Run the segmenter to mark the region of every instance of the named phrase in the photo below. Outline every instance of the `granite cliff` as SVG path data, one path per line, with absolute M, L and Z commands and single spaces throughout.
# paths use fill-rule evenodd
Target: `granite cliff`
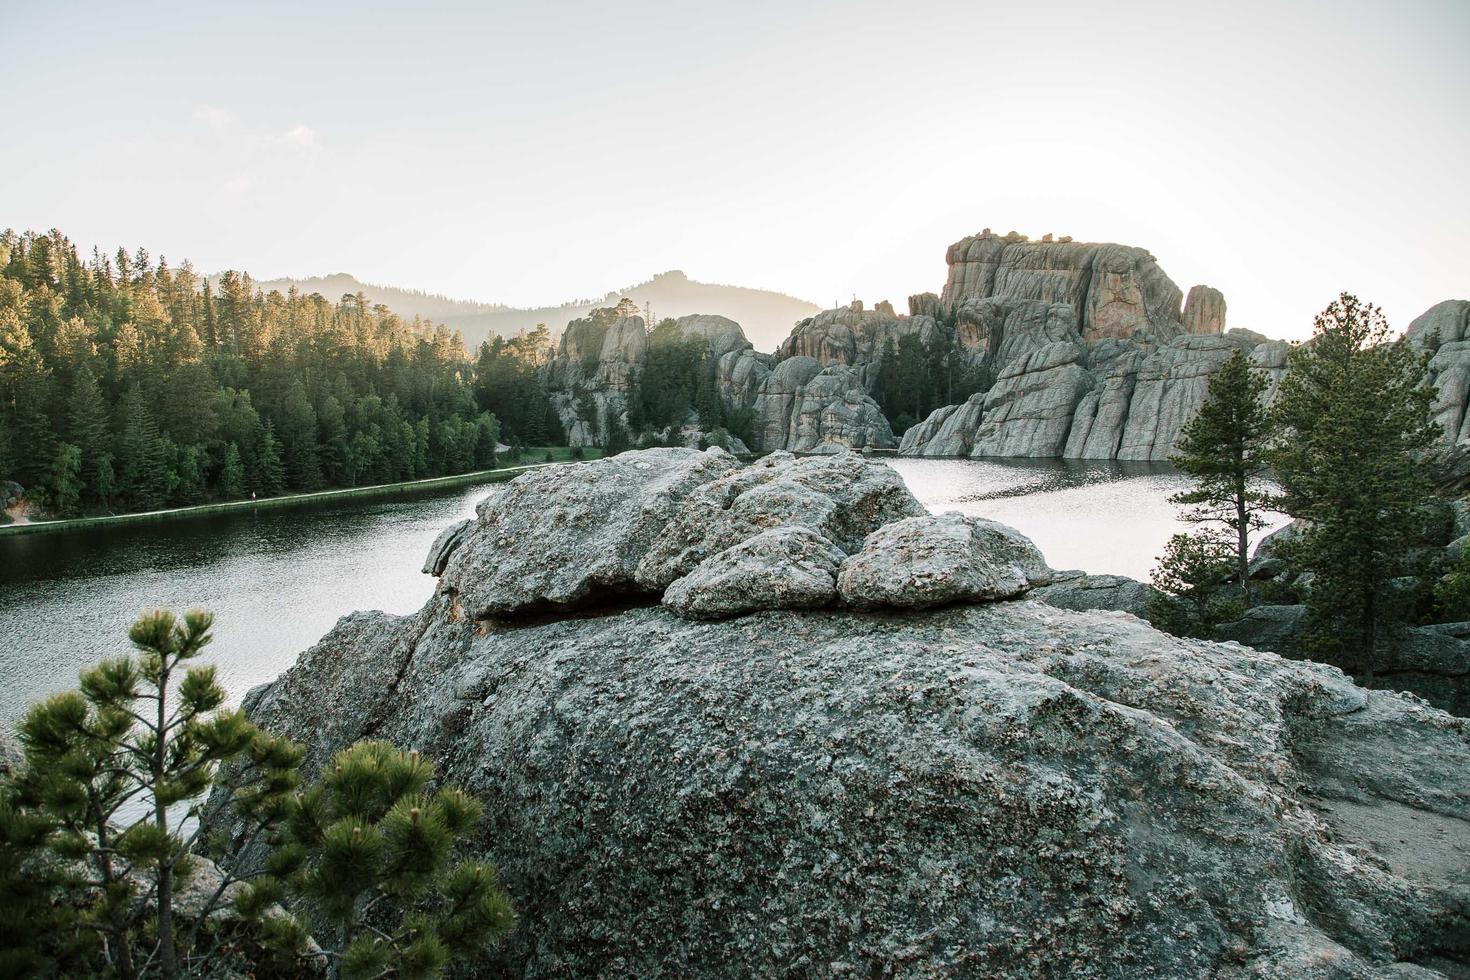
M 497 863 L 522 917 L 510 946 L 479 972 L 522 976 L 795 976 L 1460 977 L 1470 965 L 1470 744 L 1464 722 L 1406 696 L 1358 689 L 1336 669 L 1225 644 L 1173 639 L 1128 614 L 1067 611 L 1031 598 L 1055 576 L 1027 538 L 989 520 L 925 513 L 890 468 L 849 454 L 799 459 L 780 452 L 747 467 L 720 450 L 660 449 L 528 474 L 494 490 L 470 520 L 441 534 L 424 567 L 440 576 L 435 594 L 416 615 L 349 615 L 278 680 L 250 693 L 245 706 L 257 723 L 306 742 L 310 769 L 359 737 L 421 750 L 486 804 L 474 844 Z
M 894 448 L 898 445 L 888 421 L 864 388 L 862 374 L 837 363 L 826 365 L 812 358 L 789 358 L 778 363 L 775 357 L 755 351 L 738 323 L 725 317 L 701 314 L 670 321 L 674 336 L 704 344 L 725 412 L 749 414 L 749 447 L 737 438 L 731 447 L 739 452 L 785 450 L 820 453 L 855 448 Z M 602 445 L 606 443 L 605 420 L 611 417 L 628 418 L 628 395 L 641 378 L 649 335 L 644 321 L 629 304 L 597 311 L 568 325 L 545 372 L 546 387 L 573 445 Z M 685 442 L 693 446 L 710 433 L 693 410 L 681 433 Z

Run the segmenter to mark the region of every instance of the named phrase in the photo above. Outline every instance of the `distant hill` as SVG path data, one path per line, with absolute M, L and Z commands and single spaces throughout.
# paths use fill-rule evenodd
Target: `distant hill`
M 363 283 L 347 273 L 299 279 L 280 279 L 258 282 L 259 289 L 285 291 L 293 284 L 304 293 L 316 292 L 335 302 L 343 295 L 361 292 L 373 303 L 381 303 L 404 317 L 421 316 L 460 330 L 471 349 L 492 334 L 510 335 L 544 322 L 557 335 L 570 320 L 586 315 L 592 309 L 613 304 L 625 296 L 642 307 L 650 306 L 658 319 L 701 313 L 722 315 L 739 322 L 757 350 L 774 351 L 796 322 L 819 312 L 820 306 L 788 295 L 760 289 L 697 282 L 676 270 L 660 274 L 643 283 L 610 292 L 601 298 L 572 301 L 558 306 L 527 309 L 467 301 L 422 292 Z

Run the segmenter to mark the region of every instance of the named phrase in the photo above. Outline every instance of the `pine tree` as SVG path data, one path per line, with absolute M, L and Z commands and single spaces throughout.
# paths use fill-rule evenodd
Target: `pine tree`
M 1249 599 L 1249 533 L 1264 526 L 1260 513 L 1270 508 L 1273 497 L 1259 482 L 1269 466 L 1266 454 L 1273 427 L 1262 398 L 1267 386 L 1266 377 L 1252 369 L 1243 351 L 1237 348 L 1209 383 L 1206 399 L 1197 416 L 1184 426 L 1176 453 L 1169 461 L 1195 481 L 1192 489 L 1173 495 L 1170 501 L 1193 508 L 1183 516 L 1187 521 L 1221 523 L 1234 534 L 1235 577 Z
M 182 952 L 195 951 L 208 907 L 184 937 L 177 931 L 173 903 L 175 883 L 192 867 L 191 850 L 200 843 L 196 834 L 182 836 L 176 808 L 193 802 L 187 816 L 196 817 L 198 801 L 211 786 L 219 786 L 247 840 L 272 830 L 296 787 L 296 773 L 305 751 L 259 731 L 238 711 L 223 710 L 226 693 L 216 680 L 214 668 L 190 664 L 210 641 L 211 615 L 194 610 L 179 620 L 169 612 L 157 611 L 141 615 L 128 632 L 138 655 L 109 658 L 81 673 L 79 690 L 55 695 L 30 709 L 19 727 L 26 765 L 18 780 L 20 794 L 57 827 L 53 850 L 86 870 L 86 921 L 106 937 L 111 972 L 126 980 L 139 976 L 150 961 L 166 979 L 179 975 Z M 227 778 L 216 779 L 220 762 L 245 761 Z M 132 822 L 121 819 L 126 808 L 142 806 L 147 815 Z M 147 882 L 149 902 L 135 900 L 133 882 Z M 230 880 L 221 883 L 208 905 L 218 905 Z
M 1272 456 L 1283 490 L 1281 508 L 1304 523 L 1303 535 L 1292 545 L 1290 558 L 1315 575 L 1307 599 L 1308 619 L 1301 646 L 1315 656 L 1354 666 L 1366 684 L 1372 683 L 1375 665 L 1403 614 L 1392 596 L 1391 580 L 1411 570 L 1410 551 L 1422 541 L 1425 509 L 1432 496 L 1429 478 L 1418 457 L 1439 437 L 1428 413 L 1436 392 L 1421 384 L 1424 362 L 1401 340 L 1388 341 L 1388 324 L 1379 309 L 1344 293 L 1316 318 L 1313 339 L 1289 352 L 1289 371 L 1280 388 L 1274 411 L 1283 431 L 1279 448 Z
M 56 840 L 57 824 L 26 798 L 16 783 L 0 774 L 0 904 L 5 911 L 0 917 L 0 977 L 31 977 L 85 975 L 95 950 L 95 932 L 82 927 L 79 907 L 72 902 L 55 900 L 58 895 L 75 894 L 84 884 L 68 862 L 58 861 L 51 849 Z
M 272 423 L 266 422 L 256 452 L 256 470 L 261 494 L 265 496 L 278 495 L 284 491 L 286 483 L 285 472 L 281 457 L 279 444 L 275 437 Z
M 293 799 L 285 825 L 286 842 L 272 858 L 276 874 L 255 881 L 237 906 L 243 914 L 258 916 L 270 904 L 292 895 L 320 913 L 322 928 L 312 931 L 330 958 L 333 977 L 438 976 L 451 961 L 465 959 L 497 946 L 514 926 L 514 913 L 491 865 L 455 858 L 456 844 L 480 818 L 480 805 L 456 786 L 433 789 L 434 767 L 417 755 L 380 742 L 360 742 L 336 755 L 319 784 Z M 300 924 L 279 930 L 281 952 L 297 957 L 308 930 Z
M 1218 624 L 1236 618 L 1246 610 L 1245 600 L 1222 593 L 1221 588 L 1235 573 L 1236 543 L 1219 528 L 1207 528 L 1190 534 L 1176 534 L 1171 537 L 1151 576 L 1154 591 L 1146 599 L 1149 620 L 1158 628 L 1179 636 L 1209 637 Z
M 84 364 L 75 377 L 68 403 L 68 441 L 80 449 L 82 461 L 82 476 L 90 496 L 105 501 L 99 469 L 109 459 L 111 452 L 111 435 L 108 419 L 108 408 L 94 373 L 89 366 Z
M 82 487 L 81 471 L 82 463 L 81 452 L 78 447 L 69 443 L 63 443 L 58 447 L 48 483 L 48 491 L 51 504 L 57 515 L 68 516 L 76 511 L 80 499 Z
M 161 507 L 165 497 L 167 485 L 165 447 L 161 439 L 156 418 L 140 387 L 135 385 L 122 398 L 123 427 L 118 446 L 120 469 L 118 489 L 142 509 Z
M 228 500 L 239 499 L 245 495 L 245 474 L 238 445 L 232 441 L 227 446 L 221 468 L 219 487 L 221 496 Z

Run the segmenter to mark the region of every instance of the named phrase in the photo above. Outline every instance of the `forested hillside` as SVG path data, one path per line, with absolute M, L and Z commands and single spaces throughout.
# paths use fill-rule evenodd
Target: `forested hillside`
M 560 442 L 560 427 L 537 383 L 537 362 L 546 352 L 546 335 L 498 341 L 476 361 L 469 357 L 458 334 L 347 295 L 335 303 L 318 294 L 262 292 L 242 273 L 224 272 L 213 289 L 186 262 L 175 268 L 142 250 L 82 258 L 63 234 L 0 233 L 0 481 L 14 480 L 56 513 L 143 509 L 336 486 L 351 486 L 456 473 L 491 465 L 498 439 Z M 512 421 L 503 430 L 497 412 Z

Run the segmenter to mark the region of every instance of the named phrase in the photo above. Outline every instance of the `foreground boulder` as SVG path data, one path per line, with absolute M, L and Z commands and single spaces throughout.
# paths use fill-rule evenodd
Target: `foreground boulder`
M 1032 542 L 1011 528 L 989 521 L 952 512 L 940 515 L 911 518 L 887 525 L 869 535 L 861 551 L 843 564 L 837 580 L 842 597 L 857 608 L 868 609 L 880 606 L 923 608 L 965 601 L 990 601 L 1012 598 L 1050 580 L 1050 569 Z
M 247 713 L 266 728 L 306 742 L 313 772 L 354 739 L 374 736 L 424 753 L 486 805 L 473 847 L 498 865 L 521 918 L 511 943 L 475 975 L 686 977 L 806 976 L 1389 977 L 1460 975 L 1470 966 L 1470 745 L 1465 722 L 1408 697 L 1359 689 L 1335 669 L 1230 645 L 1172 638 L 1123 613 L 1068 611 L 1025 599 L 902 609 L 902 591 L 869 610 L 769 608 L 823 594 L 834 568 L 895 568 L 922 590 L 920 568 L 1004 567 L 1012 585 L 957 594 L 988 598 L 1050 574 L 1024 538 L 989 522 L 901 515 L 868 530 L 854 556 L 800 513 L 739 538 L 648 595 L 708 613 L 724 589 L 744 614 L 718 623 L 689 621 L 665 606 L 566 607 L 576 615 L 531 621 L 470 615 L 508 587 L 503 564 L 533 582 L 561 581 L 532 561 L 564 562 L 563 552 L 504 537 L 498 516 L 518 479 L 487 501 L 478 525 L 451 555 L 440 590 L 415 616 L 349 616 L 281 678 L 247 696 Z M 646 503 L 653 524 L 702 495 L 687 479 L 698 459 L 627 454 L 619 468 L 645 460 L 660 470 L 642 482 L 622 472 L 609 533 L 569 554 L 579 565 L 628 572 L 648 536 L 629 532 Z M 595 491 L 578 477 L 538 484 L 540 515 L 581 513 L 569 496 Z M 730 505 L 774 478 L 743 487 L 734 469 L 699 486 L 728 481 Z M 654 484 L 683 495 L 681 504 L 644 494 Z M 835 491 L 870 478 L 828 473 Z M 495 584 L 468 604 L 477 571 Z M 832 492 L 797 483 L 817 506 Z M 808 566 L 811 586 L 790 576 Z
M 846 555 L 823 535 L 804 527 L 784 526 L 760 533 L 700 563 L 693 572 L 675 581 L 663 595 L 663 604 L 680 615 L 692 619 L 719 619 L 761 609 L 813 609 L 831 604 L 837 597 L 836 574 Z
M 442 585 L 456 593 L 463 608 L 474 619 L 619 599 L 640 590 L 634 578 L 639 561 L 687 496 L 700 486 L 739 468 L 735 458 L 722 450 L 658 449 L 625 454 L 584 466 L 562 466 L 534 469 L 497 489 L 479 505 L 475 527 L 462 534 L 462 542 L 444 563 Z M 444 542 L 437 540 L 429 562 L 435 564 Z

